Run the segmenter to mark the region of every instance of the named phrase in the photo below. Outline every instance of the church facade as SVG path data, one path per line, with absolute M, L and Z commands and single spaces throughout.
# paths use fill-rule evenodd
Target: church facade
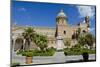
M 68 21 L 69 18 L 68 17 L 64 12 L 62 9 L 58 14 L 56 18 L 55 17 L 56 22 L 54 23 L 56 23 L 56 27 L 52 28 L 53 27 L 49 28 L 51 27 L 32 27 L 36 33 L 41 34 L 47 36 L 48 40 L 48 47 L 52 47 L 57 48 L 57 37 L 60 36 L 64 43 L 66 40 L 70 40 L 71 41 L 71 45 L 68 47 L 71 47 L 75 45 L 76 43 L 77 45 L 77 39 L 74 38 L 78 36 L 74 34 L 78 33 L 78 30 L 80 30 L 80 33 L 88 33 L 89 31 L 90 26 L 89 23 L 89 17 L 87 16 L 85 17 L 83 21 L 85 21 L 83 22 L 85 23 L 81 22 L 73 26 L 70 26 L 69 22 Z M 22 49 L 21 48 L 21 47 L 24 43 L 23 36 L 22 38 L 22 33 L 23 33 L 25 28 L 29 27 L 31 26 L 19 26 L 14 24 L 13 26 L 12 24 L 12 43 L 14 50 Z M 33 43 L 31 43 L 31 48 L 36 48 L 37 46 Z M 63 45 L 60 47 L 65 48 L 68 46 Z

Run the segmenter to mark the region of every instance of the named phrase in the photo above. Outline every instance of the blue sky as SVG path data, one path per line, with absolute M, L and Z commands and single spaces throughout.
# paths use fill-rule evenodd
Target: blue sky
M 24 25 L 39 26 L 54 27 L 56 26 L 56 19 L 57 15 L 60 11 L 62 8 L 64 11 L 64 12 L 68 18 L 68 24 L 71 25 L 75 25 L 79 23 L 79 22 L 83 22 L 84 21 L 84 17 L 87 15 L 91 16 L 90 17 L 91 32 L 94 34 L 95 34 L 95 7 L 93 6 L 85 6 L 75 5 L 69 4 L 71 5 L 67 4 L 54 4 L 46 3 L 32 2 L 28 2 L 16 1 L 12 1 L 12 7 L 11 5 L 12 10 L 11 8 L 12 12 L 12 22 L 17 24 L 18 25 Z

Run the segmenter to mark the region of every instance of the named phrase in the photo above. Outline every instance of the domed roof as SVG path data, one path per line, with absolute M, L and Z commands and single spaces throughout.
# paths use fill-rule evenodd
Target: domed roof
M 63 10 L 62 10 L 58 13 L 57 17 L 67 17 Z

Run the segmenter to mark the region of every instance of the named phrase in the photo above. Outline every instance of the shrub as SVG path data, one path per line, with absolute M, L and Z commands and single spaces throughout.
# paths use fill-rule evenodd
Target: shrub
M 27 52 L 23 52 L 22 55 L 23 56 L 32 57 L 34 55 L 33 52 L 29 51 L 25 51 Z
M 15 62 L 17 63 L 12 63 L 11 67 L 15 67 L 20 65 L 20 63 Z
M 45 50 L 47 51 L 42 51 L 35 49 L 36 50 L 31 50 L 20 52 L 17 53 L 23 55 L 21 56 L 26 56 L 30 57 L 35 56 L 53 56 L 55 52 L 56 49 L 54 48 L 49 48 L 47 49 Z
M 21 49 L 18 53 L 17 51 L 17 55 L 21 55 L 23 52 Z
M 95 54 L 97 52 L 94 50 L 86 49 L 78 48 L 74 48 L 76 47 L 72 48 L 68 48 L 64 49 L 64 52 L 65 56 L 70 55 L 81 55 L 85 52 L 87 52 L 89 54 Z

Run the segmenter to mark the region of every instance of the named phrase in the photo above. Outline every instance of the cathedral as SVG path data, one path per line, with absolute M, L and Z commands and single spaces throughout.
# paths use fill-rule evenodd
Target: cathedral
M 58 48 L 57 43 L 59 44 L 61 42 L 56 42 L 60 40 L 61 40 L 63 44 L 60 45 L 61 50 L 62 49 L 67 47 L 71 47 L 75 45 L 76 43 L 77 45 L 77 39 L 74 38 L 78 36 L 74 34 L 78 33 L 78 30 L 80 30 L 80 33 L 88 33 L 89 31 L 90 26 L 89 23 L 89 16 L 86 16 L 83 21 L 85 22 L 80 22 L 77 24 L 73 26 L 70 26 L 69 21 L 68 23 L 69 18 L 68 17 L 64 12 L 64 10 L 60 10 L 60 11 L 56 17 L 55 20 L 57 21 L 55 22 L 56 24 L 55 26 L 57 27 L 32 27 L 35 31 L 36 33 L 41 34 L 47 36 L 48 42 L 48 47 L 52 47 L 57 48 L 57 46 Z M 15 24 L 12 24 L 12 42 L 13 48 L 15 51 L 21 49 L 24 42 L 22 35 L 22 32 L 23 34 L 25 28 L 29 27 L 31 26 L 19 26 Z M 64 43 L 66 40 L 70 40 L 71 41 L 71 45 L 69 46 L 65 46 Z M 33 43 L 31 43 L 31 47 L 32 49 L 38 47 Z

